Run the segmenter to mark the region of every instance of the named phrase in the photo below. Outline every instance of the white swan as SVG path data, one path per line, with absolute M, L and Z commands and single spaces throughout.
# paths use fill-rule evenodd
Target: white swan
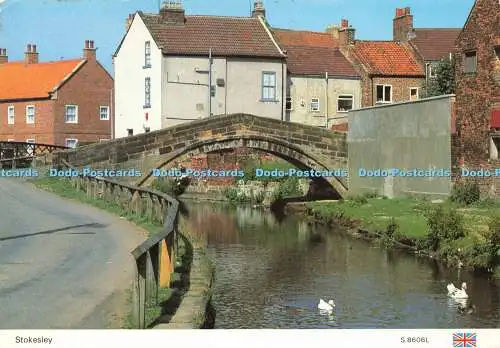
M 327 302 L 322 299 L 320 299 L 317 307 L 321 310 L 332 311 L 335 306 L 335 304 L 333 300 L 330 300 Z
M 467 286 L 465 282 L 463 282 L 461 288 L 461 289 L 456 288 L 453 283 L 451 283 L 447 285 L 448 295 L 449 296 L 456 299 L 466 299 L 468 298 L 468 294 L 466 292 Z

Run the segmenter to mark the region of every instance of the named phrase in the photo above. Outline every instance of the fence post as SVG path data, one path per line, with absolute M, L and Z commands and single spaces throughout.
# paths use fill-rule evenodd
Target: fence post
M 138 274 L 137 272 L 138 278 L 138 296 L 137 300 L 138 308 L 138 325 L 140 329 L 145 329 L 145 317 L 146 295 L 146 281 L 147 255 L 143 253 L 137 260 L 137 266 Z

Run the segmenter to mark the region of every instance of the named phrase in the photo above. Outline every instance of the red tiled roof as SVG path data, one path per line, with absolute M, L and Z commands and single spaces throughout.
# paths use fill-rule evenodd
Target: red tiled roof
M 424 77 L 425 75 L 423 68 L 418 63 L 413 55 L 412 50 L 409 46 L 403 43 L 388 41 L 356 41 L 354 48 L 354 53 L 359 60 L 366 68 L 368 73 L 376 75 L 397 76 L 407 76 Z
M 421 29 L 415 29 L 416 38 L 412 39 L 412 43 L 416 46 L 425 61 L 434 61 L 449 57 L 449 53 L 456 51 L 455 50 L 455 42 L 462 28 L 419 28 Z
M 34 64 L 25 64 L 23 61 L 0 64 L 0 100 L 7 100 L 39 98 L 48 98 L 50 92 L 60 85 L 66 79 L 70 77 L 85 60 L 83 59 L 76 59 L 72 60 L 67 60 L 51 62 L 46 62 Z
M 335 39 L 332 34 L 328 33 L 305 31 L 296 31 L 288 29 L 276 29 L 273 29 L 273 31 L 277 37 L 280 43 L 285 46 L 300 46 L 323 47 L 338 47 L 339 44 L 338 39 Z
M 274 29 L 273 32 L 278 39 L 281 46 L 286 50 L 287 56 L 287 66 L 291 74 L 304 75 L 314 75 L 327 73 L 334 76 L 353 77 L 359 77 L 359 75 L 351 64 L 337 48 L 338 44 L 331 34 L 314 32 L 285 30 L 281 29 Z
M 260 19 L 251 17 L 190 16 L 186 16 L 184 24 L 179 25 L 165 24 L 159 15 L 150 14 L 139 13 L 154 39 L 157 45 L 161 47 L 164 54 L 195 55 L 202 55 L 207 56 L 211 47 L 213 56 L 238 56 L 283 58 L 284 56 L 275 44 Z

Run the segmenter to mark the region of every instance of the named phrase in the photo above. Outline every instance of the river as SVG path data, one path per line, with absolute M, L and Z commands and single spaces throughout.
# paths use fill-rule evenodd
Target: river
M 401 252 L 387 250 L 361 240 L 357 240 L 324 226 L 310 224 L 298 217 L 287 217 L 279 220 L 270 213 L 246 207 L 229 207 L 212 204 L 195 204 L 188 201 L 187 206 L 191 230 L 206 241 L 209 255 L 215 263 L 216 273 L 214 288 L 213 305 L 216 311 L 215 328 L 233 329 L 242 328 L 256 329 L 261 328 L 355 328 L 359 329 L 380 328 L 500 328 L 500 283 L 491 279 L 453 270 L 447 270 L 434 262 Z M 446 284 L 453 280 L 458 287 L 462 281 L 467 282 L 470 299 L 464 312 L 462 305 L 447 297 Z M 316 308 L 320 298 L 334 300 L 336 307 L 332 313 L 323 313 Z

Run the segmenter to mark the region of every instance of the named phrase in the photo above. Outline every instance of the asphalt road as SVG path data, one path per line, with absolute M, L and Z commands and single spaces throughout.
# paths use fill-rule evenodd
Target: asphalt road
M 0 178 L 0 329 L 57 329 L 61 328 L 82 329 L 118 328 L 120 319 L 126 314 L 126 292 L 130 287 L 134 274 L 134 264 L 130 252 L 145 239 L 144 232 L 125 220 L 96 208 L 65 199 L 39 189 L 21 180 Z

